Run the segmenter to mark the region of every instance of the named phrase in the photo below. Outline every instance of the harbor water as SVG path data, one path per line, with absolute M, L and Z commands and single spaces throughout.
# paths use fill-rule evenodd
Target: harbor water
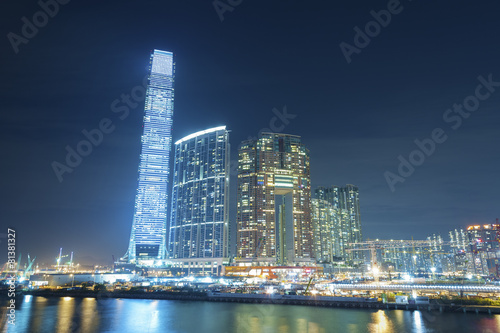
M 282 333 L 295 332 L 320 333 L 327 332 L 371 332 L 375 333 L 424 332 L 447 332 L 460 333 L 464 332 L 493 333 L 500 332 L 500 315 L 492 315 L 469 313 L 445 313 L 420 311 L 351 309 L 285 305 L 228 303 L 137 299 L 105 299 L 64 297 L 60 298 L 48 298 L 37 296 L 25 296 L 15 313 L 15 325 L 8 324 L 2 315 L 2 332 L 70 333 L 75 332 L 83 333 L 106 332 L 126 333 L 131 332 L 161 332 L 182 333 L 239 332 L 243 333 L 276 332 Z

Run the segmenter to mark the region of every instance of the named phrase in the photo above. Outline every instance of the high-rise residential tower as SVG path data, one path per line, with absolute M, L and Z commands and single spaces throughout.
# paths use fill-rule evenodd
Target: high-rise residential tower
M 341 223 L 340 238 L 335 241 L 340 243 L 340 253 L 343 255 L 344 259 L 350 259 L 353 263 L 355 262 L 360 263 L 362 259 L 359 252 L 346 253 L 345 250 L 349 245 L 349 243 L 353 243 L 362 242 L 361 220 L 360 215 L 359 190 L 357 186 L 351 185 L 347 185 L 343 187 L 333 186 L 328 188 L 320 187 L 315 190 L 316 198 L 330 202 L 337 211 L 338 215 L 341 218 L 340 225 Z
M 317 262 L 325 263 L 329 263 L 345 258 L 345 250 L 342 235 L 342 223 L 347 217 L 346 211 L 336 208 L 327 200 L 314 198 L 311 202 L 311 207 L 314 235 L 314 251 Z
M 169 231 L 169 258 L 174 262 L 174 266 L 182 268 L 190 268 L 213 273 L 214 265 L 219 273 L 219 268 L 228 257 L 229 225 L 229 155 L 230 151 L 229 140 L 229 134 L 225 126 L 221 126 L 194 133 L 179 140 L 175 143 L 175 156 L 172 193 L 171 221 Z
M 467 243 L 466 252 L 471 260 L 470 274 L 479 275 L 493 275 L 499 278 L 500 274 L 500 224 L 486 224 L 482 225 L 471 225 L 467 227 L 466 236 L 467 234 Z
M 299 136 L 276 133 L 262 133 L 259 139 L 255 140 L 244 141 L 240 146 L 239 151 L 237 207 L 237 260 L 244 263 L 268 265 L 273 264 L 281 265 L 301 263 L 310 263 L 314 262 L 313 243 L 313 233 L 311 217 L 311 197 L 309 155 L 308 149 L 303 145 Z
M 145 103 L 145 110 L 139 170 L 138 187 L 136 195 L 134 216 L 128 251 L 125 257 L 129 262 L 148 264 L 155 260 L 165 259 L 166 253 L 166 231 L 170 153 L 172 142 L 172 122 L 174 107 L 174 69 L 173 52 L 154 50 L 151 55 L 150 62 L 150 71 Z
M 361 217 L 360 211 L 359 190 L 357 186 L 352 185 L 348 184 L 348 185 L 339 188 L 339 208 L 346 210 L 348 215 L 348 222 L 346 225 L 348 232 L 348 241 L 353 243 L 358 242 L 362 242 Z

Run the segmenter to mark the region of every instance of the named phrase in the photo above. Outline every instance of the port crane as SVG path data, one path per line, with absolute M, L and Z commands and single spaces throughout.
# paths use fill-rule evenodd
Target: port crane
M 32 270 L 32 268 L 36 258 L 36 256 L 31 260 L 29 253 L 27 256 L 27 266 L 22 274 L 19 274 L 23 277 L 28 277 L 28 275 Z
M 70 255 L 67 254 L 63 255 L 62 252 L 62 248 L 60 248 L 59 254 L 57 258 L 56 256 L 56 268 L 59 270 L 62 268 L 60 267 L 65 265 L 62 261 L 63 258 L 70 257 L 70 260 L 67 262 L 65 263 L 69 266 L 67 267 L 73 267 L 73 250 L 70 254 Z

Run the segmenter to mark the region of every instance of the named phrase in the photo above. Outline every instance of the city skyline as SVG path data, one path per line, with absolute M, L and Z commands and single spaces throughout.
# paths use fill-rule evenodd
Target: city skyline
M 343 260 L 352 265 L 364 262 L 356 253 L 347 253 L 349 245 L 362 242 L 359 190 L 355 185 L 320 187 L 315 191 L 316 200 L 312 198 L 309 151 L 301 142 L 300 136 L 280 133 L 261 132 L 258 139 L 244 141 L 238 146 L 237 209 L 236 227 L 229 218 L 230 145 L 226 126 L 215 127 L 190 134 L 174 143 L 172 194 L 169 201 L 170 165 L 174 103 L 174 80 L 175 64 L 172 52 L 155 49 L 151 54 L 145 105 L 139 178 L 129 248 L 122 260 L 133 264 L 151 266 L 169 263 L 180 269 L 200 268 L 218 271 L 234 259 L 239 266 L 258 263 L 265 265 L 305 265 Z M 229 229 L 236 228 L 236 257 L 230 254 Z M 324 200 L 332 209 L 323 205 Z
M 81 2 L 65 0 L 5 1 L 0 28 L 0 148 L 1 154 L 0 229 L 0 287 L 4 330 L 105 332 L 236 332 L 423 331 L 442 332 L 500 331 L 500 91 L 499 0 L 467 2 L 398 0 L 304 1 L 223 0 L 203 1 L 116 0 Z
M 224 124 L 231 129 L 233 167 L 238 143 L 267 130 L 300 136 L 311 152 L 311 189 L 334 184 L 356 184 L 362 193 L 363 236 L 367 238 L 424 239 L 432 232 L 447 238 L 448 231 L 472 224 L 491 224 L 498 216 L 498 120 L 498 52 L 494 43 L 498 21 L 494 14 L 499 4 L 487 0 L 481 9 L 471 4 L 452 6 L 439 2 L 430 12 L 428 5 L 418 2 L 405 3 L 401 12 L 348 63 L 338 44 L 344 42 L 354 46 L 355 26 L 363 29 L 386 4 L 361 1 L 342 5 L 317 3 L 309 8 L 299 4 L 245 3 L 226 13 L 222 22 L 211 4 L 151 4 L 134 7 L 132 16 L 130 4 L 108 3 L 104 5 L 71 3 L 60 7 L 59 13 L 15 53 L 7 37 L 0 47 L 5 59 L 3 66 L 2 148 L 4 152 L 1 220 L 18 228 L 20 252 L 35 255 L 43 262 L 52 263 L 61 247 L 74 252 L 76 261 L 111 263 L 111 256 L 120 257 L 127 249 L 134 209 L 142 130 L 145 80 L 150 49 L 174 50 L 176 59 L 176 111 L 172 135 L 174 141 L 196 131 Z M 4 35 L 22 32 L 22 16 L 30 19 L 41 8 L 21 2 L 13 4 L 5 21 Z M 477 112 L 462 111 L 468 118 L 453 111 L 455 103 L 473 102 L 477 86 L 483 99 Z M 97 129 L 90 154 L 75 157 L 89 137 Z M 444 143 L 430 142 L 436 128 L 442 128 L 448 138 Z M 383 174 L 387 171 L 405 180 L 396 182 L 393 193 Z M 424 152 L 425 161 L 398 172 L 402 160 L 418 162 Z M 258 22 L 254 29 L 248 29 L 248 22 Z M 229 214 L 233 222 L 236 215 L 233 209 Z M 231 178 L 234 194 L 237 182 Z M 449 123 L 450 109 L 455 120 Z

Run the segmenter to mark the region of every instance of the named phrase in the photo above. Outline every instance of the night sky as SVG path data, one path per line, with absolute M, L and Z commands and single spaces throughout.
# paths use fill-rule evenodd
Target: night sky
M 483 97 L 477 110 L 457 120 L 444 121 L 447 110 L 467 99 L 472 105 L 480 77 L 500 82 L 500 5 L 494 0 L 475 2 L 404 0 L 396 7 L 394 1 L 266 1 L 232 0 L 233 6 L 219 16 L 211 1 L 70 1 L 46 22 L 37 13 L 42 9 L 35 0 L 4 1 L 2 5 L 0 107 L 1 182 L 0 233 L 13 226 L 17 231 L 18 253 L 36 255 L 40 263 L 53 263 L 60 247 L 74 252 L 77 263 L 111 263 L 111 254 L 118 258 L 126 253 L 132 223 L 142 129 L 143 101 L 131 102 L 128 116 L 113 112 L 111 103 L 141 86 L 147 73 L 150 53 L 155 48 L 174 52 L 176 65 L 174 141 L 195 131 L 224 124 L 231 130 L 232 160 L 236 159 L 239 142 L 270 126 L 276 110 L 290 114 L 282 132 L 299 135 L 310 150 L 312 186 L 355 184 L 360 188 L 363 238 L 422 239 L 436 232 L 448 239 L 448 231 L 472 223 L 491 223 L 499 216 L 500 83 L 480 90 Z M 66 145 L 74 148 L 85 138 L 81 131 L 96 129 L 104 118 L 110 119 L 114 130 L 59 182 L 52 167 L 54 160 L 65 165 Z M 402 182 L 395 183 L 393 192 L 384 177 L 386 170 L 397 176 L 400 155 L 407 159 L 417 147 L 413 140 L 430 138 L 435 128 L 442 128 L 447 138 Z M 355 27 L 362 29 L 375 18 L 369 12 L 388 9 L 395 11 L 389 23 L 358 48 L 348 63 L 339 45 L 343 42 L 355 46 Z M 42 22 L 36 34 L 13 47 L 12 35 L 22 38 L 23 16 L 33 23 L 33 15 Z M 233 175 L 231 223 L 235 226 L 236 181 Z M 0 251 L 1 262 L 6 260 L 6 250 Z

